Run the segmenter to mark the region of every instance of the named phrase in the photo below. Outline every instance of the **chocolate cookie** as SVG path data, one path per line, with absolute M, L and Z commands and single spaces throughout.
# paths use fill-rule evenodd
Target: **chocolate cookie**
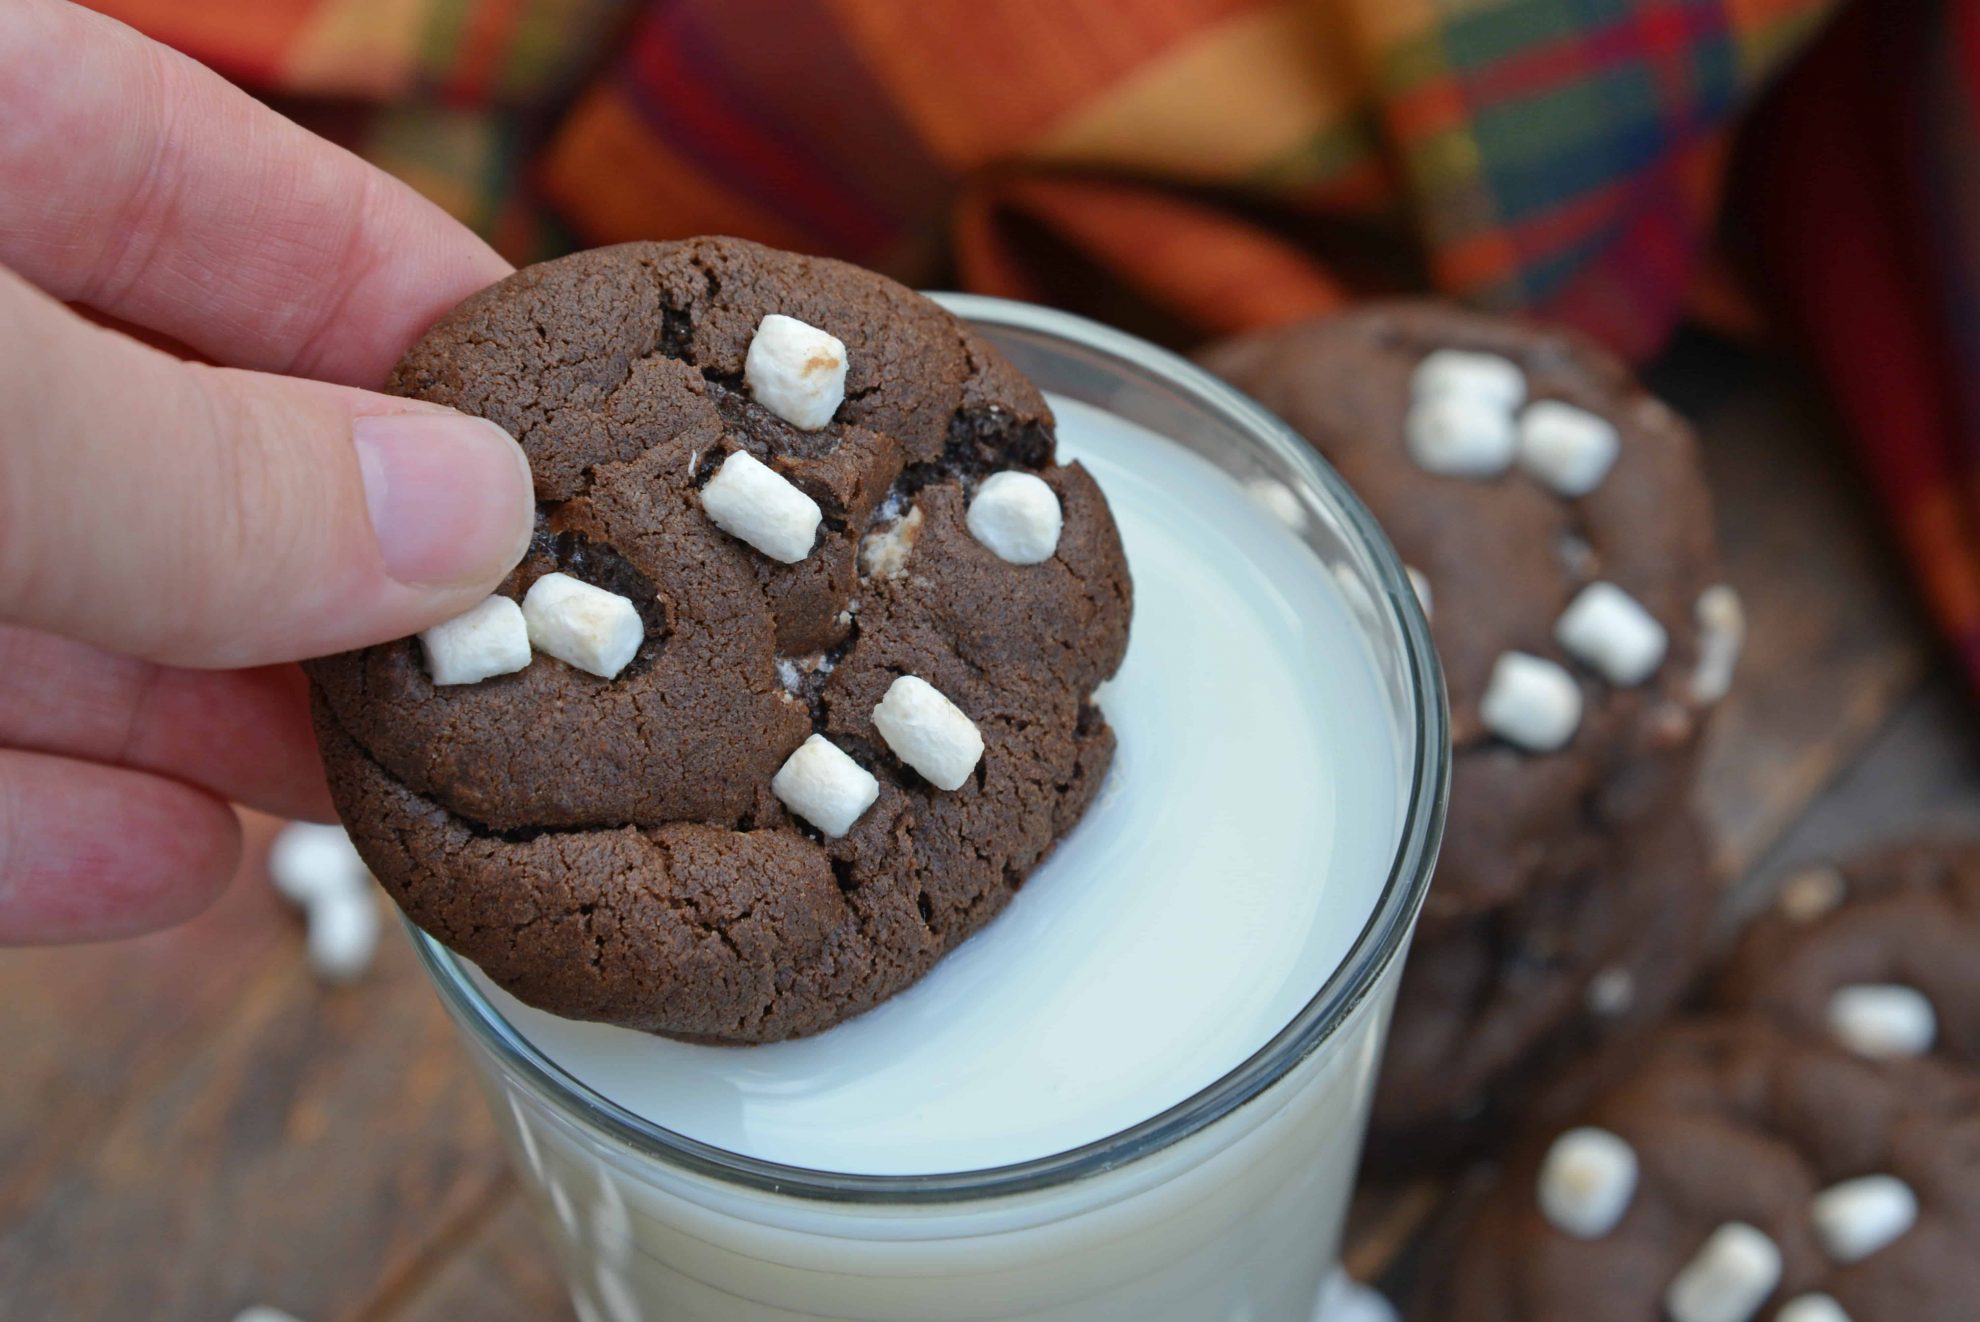
M 1549 1125 L 1531 1133 L 1494 1183 L 1446 1229 L 1412 1305 L 1412 1316 L 1424 1322 L 1743 1322 L 1753 1318 L 1789 1322 L 1951 1322 L 1972 1317 L 1980 1283 L 1980 1077 L 1930 1060 L 1865 1060 L 1828 1044 L 1790 1038 L 1759 1018 L 1725 1017 L 1665 1029 L 1647 1046 L 1635 1071 L 1566 1125 Z
M 1971 1067 L 1980 1067 L 1980 842 L 1910 843 L 1833 867 L 1809 867 L 1788 878 L 1772 907 L 1746 930 L 1715 992 L 1719 1005 L 1766 1015 L 1792 1034 L 1832 1041 L 1867 1055 L 1933 1055 Z
M 752 1043 L 818 1032 L 903 989 L 996 913 L 1089 804 L 1110 762 L 1114 737 L 1090 695 L 1122 660 L 1130 615 L 1130 576 L 1106 502 L 1084 469 L 1055 463 L 1052 418 L 1037 390 L 956 318 L 897 284 L 853 267 L 720 238 L 605 248 L 524 270 L 466 302 L 426 335 L 394 372 L 389 390 L 494 419 L 519 440 L 534 469 L 540 531 L 499 597 L 452 638 L 430 634 L 312 663 L 317 726 L 337 806 L 365 860 L 411 918 L 523 1000 L 555 1013 L 692 1038 Z M 1023 473 L 992 499 L 986 478 Z
M 1531 1105 L 1533 1089 L 1555 1069 L 1574 1058 L 1623 1045 L 1663 1018 L 1691 984 L 1701 959 L 1703 937 L 1722 890 L 1711 872 L 1701 830 L 1680 808 L 1631 832 L 1609 874 L 1570 877 L 1414 946 L 1403 974 L 1374 1106 L 1368 1162 L 1384 1171 L 1422 1168 L 1458 1155 Z
M 1723 693 L 1737 642 L 1737 600 L 1719 583 L 1709 501 L 1690 428 L 1640 388 L 1620 361 L 1580 337 L 1427 302 L 1395 302 L 1228 342 L 1205 353 L 1204 362 L 1303 432 L 1371 508 L 1407 564 L 1423 577 L 1449 692 L 1455 757 L 1445 844 L 1421 924 L 1425 935 L 1607 862 L 1616 834 L 1651 814 L 1684 776 L 1704 711 Z

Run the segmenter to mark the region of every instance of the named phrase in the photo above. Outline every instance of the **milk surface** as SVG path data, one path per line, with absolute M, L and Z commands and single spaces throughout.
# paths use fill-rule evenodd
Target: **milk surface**
M 703 1047 L 532 1011 L 473 973 L 497 1009 L 546 1055 L 587 1086 L 663 1127 L 748 1156 L 826 1171 L 916 1175 L 979 1169 L 1045 1156 L 1096 1140 L 1163 1112 L 1235 1068 L 1284 1026 L 1336 968 L 1374 909 L 1400 834 L 1399 742 L 1350 605 L 1320 559 L 1283 525 L 1285 491 L 1265 503 L 1203 459 L 1138 427 L 1074 401 L 1056 399 L 1062 457 L 1082 461 L 1106 493 L 1123 536 L 1136 594 L 1128 657 L 1098 698 L 1120 741 L 1113 768 L 1095 804 L 1001 914 L 910 989 L 867 1014 L 811 1039 L 754 1047 Z

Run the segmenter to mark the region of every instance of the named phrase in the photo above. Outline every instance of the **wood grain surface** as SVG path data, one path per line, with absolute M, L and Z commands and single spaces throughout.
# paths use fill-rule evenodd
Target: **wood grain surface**
M 371 975 L 354 987 L 326 990 L 301 964 L 301 926 L 253 865 L 212 912 L 175 931 L 114 945 L 0 954 L 0 1315 L 10 1319 L 224 1322 L 252 1302 L 279 1306 L 310 1322 L 351 1319 L 520 1321 L 570 1316 L 547 1247 L 524 1209 L 450 1028 L 395 925 Z M 1740 907 L 1799 862 L 1931 824 L 1980 831 L 1980 754 L 1968 696 L 1932 665 L 1932 642 L 1877 534 L 1840 448 L 1805 384 L 1779 365 L 1692 342 L 1665 363 L 1655 380 L 1705 431 L 1729 576 L 1746 599 L 1752 635 L 1740 679 L 1715 728 L 1698 799 Z M 1436 1185 L 1360 1190 L 1346 1256 L 1359 1275 L 1376 1276 L 1395 1262 L 1439 1198 Z M 273 824 L 256 819 L 250 834 L 263 843 Z

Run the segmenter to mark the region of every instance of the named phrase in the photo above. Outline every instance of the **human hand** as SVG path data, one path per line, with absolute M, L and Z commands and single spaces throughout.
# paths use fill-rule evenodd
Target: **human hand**
M 527 464 L 515 442 L 491 423 L 367 391 L 437 315 L 509 270 L 496 253 L 406 187 L 264 108 L 205 69 L 110 20 L 57 0 L 11 0 L 0 13 L 0 942 L 68 941 L 130 934 L 181 920 L 203 907 L 234 872 L 241 842 L 230 800 L 288 816 L 330 812 L 295 660 L 405 635 L 464 610 L 490 591 L 525 549 L 533 511 Z M 66 302 L 170 339 L 224 368 L 186 362 L 83 319 Z

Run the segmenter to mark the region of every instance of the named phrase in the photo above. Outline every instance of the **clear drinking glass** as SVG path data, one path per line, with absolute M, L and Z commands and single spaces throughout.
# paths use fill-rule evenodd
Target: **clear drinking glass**
M 1364 507 L 1301 439 L 1258 405 L 1182 359 L 1123 333 L 1043 308 L 978 296 L 938 295 L 1049 394 L 1089 403 L 1180 443 L 1258 493 L 1300 534 L 1353 609 L 1397 733 L 1394 774 L 1401 789 L 1401 828 L 1381 897 L 1344 961 L 1268 1044 L 1209 1087 L 1144 1122 L 1083 1147 L 1015 1165 L 943 1175 L 858 1175 L 799 1169 L 723 1150 L 659 1127 L 593 1092 L 536 1049 L 484 997 L 453 954 L 415 929 L 414 942 L 466 1044 L 542 1224 L 558 1251 L 583 1322 L 766 1322 L 819 1317 L 899 1322 L 1019 1318 L 1090 1322 L 1305 1322 L 1333 1268 L 1394 991 L 1440 840 L 1448 775 L 1448 728 L 1440 673 L 1420 609 L 1400 562 Z

